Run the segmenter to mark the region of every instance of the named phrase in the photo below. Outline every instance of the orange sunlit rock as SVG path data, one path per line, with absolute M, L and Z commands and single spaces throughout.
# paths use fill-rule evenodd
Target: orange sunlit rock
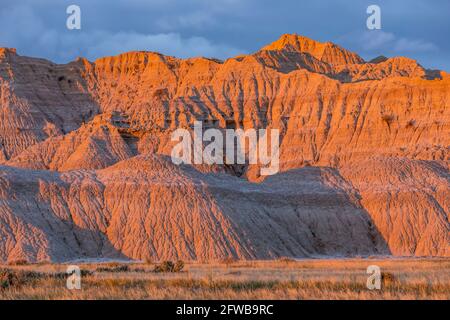
M 449 256 L 450 181 L 449 176 L 450 110 L 450 77 L 443 71 L 427 70 L 414 60 L 405 57 L 379 58 L 366 62 L 356 54 L 331 43 L 322 43 L 298 35 L 283 35 L 280 39 L 257 52 L 224 60 L 202 58 L 180 59 L 151 52 L 131 52 L 90 62 L 82 58 L 63 66 L 46 60 L 20 56 L 12 49 L 0 49 L 0 261 L 25 259 L 60 261 L 90 257 L 210 260 L 232 257 L 244 259 L 290 257 L 385 255 L 410 256 Z M 258 176 L 259 166 L 176 166 L 170 160 L 172 132 L 178 128 L 190 128 L 196 120 L 216 128 L 275 128 L 280 130 L 280 173 L 266 178 Z

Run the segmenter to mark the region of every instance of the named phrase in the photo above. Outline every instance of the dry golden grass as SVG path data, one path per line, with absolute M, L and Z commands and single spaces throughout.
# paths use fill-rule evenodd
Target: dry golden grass
M 79 265 L 82 269 L 94 272 L 83 277 L 81 290 L 66 290 L 66 280 L 60 275 L 66 271 L 67 265 L 58 265 L 50 264 L 2 266 L 17 273 L 27 272 L 33 276 L 21 278 L 26 281 L 4 288 L 0 288 L 0 299 L 446 299 L 450 299 L 450 259 L 385 259 L 313 260 L 295 261 L 285 259 L 276 261 L 227 261 L 207 264 L 195 263 L 186 264 L 184 271 L 179 273 L 153 273 L 154 265 L 137 263 L 129 264 L 127 268 L 118 269 L 119 263 L 103 264 L 91 264 Z M 378 265 L 385 276 L 381 290 L 368 290 L 366 286 L 367 277 L 366 270 L 369 265 Z M 119 272 L 111 272 L 107 270 L 123 270 Z

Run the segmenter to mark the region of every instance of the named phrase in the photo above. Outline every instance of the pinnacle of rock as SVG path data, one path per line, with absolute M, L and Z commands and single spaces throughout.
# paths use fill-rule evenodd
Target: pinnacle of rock
M 307 37 L 291 34 L 285 34 L 279 39 L 261 50 L 268 51 L 282 51 L 306 53 L 320 61 L 322 61 L 332 65 L 353 64 L 363 63 L 365 61 L 356 54 L 342 48 L 330 42 L 322 43 L 311 39 Z

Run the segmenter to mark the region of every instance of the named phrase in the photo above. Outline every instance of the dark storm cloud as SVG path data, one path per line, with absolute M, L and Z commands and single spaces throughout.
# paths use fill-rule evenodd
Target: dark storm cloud
M 203 55 L 224 58 L 242 53 L 249 53 L 274 40 L 284 33 L 297 33 L 322 41 L 333 41 L 358 53 L 367 59 L 383 54 L 389 56 L 402 55 L 414 58 L 427 67 L 450 70 L 450 46 L 448 38 L 450 31 L 450 0 L 399 0 L 395 1 L 353 0 L 308 1 L 288 0 L 273 1 L 261 0 L 121 0 L 114 1 L 67 0 L 0 0 L 0 46 L 16 47 L 20 54 L 43 57 L 60 62 L 66 62 L 78 56 L 85 56 L 90 59 L 132 50 L 151 50 L 182 57 Z M 66 30 L 66 7 L 71 4 L 80 5 L 82 12 L 82 29 L 78 31 Z M 372 4 L 380 5 L 382 12 L 382 30 L 370 31 L 366 29 L 366 7 Z

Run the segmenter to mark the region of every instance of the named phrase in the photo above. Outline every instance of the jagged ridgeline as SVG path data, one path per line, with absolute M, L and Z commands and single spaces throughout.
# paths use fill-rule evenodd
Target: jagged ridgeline
M 0 49 L 0 260 L 63 261 L 81 258 L 103 258 L 214 260 L 229 258 L 258 259 L 290 257 L 390 255 L 397 256 L 449 256 L 450 175 L 449 170 L 450 112 L 450 76 L 443 71 L 427 70 L 415 61 L 404 57 L 382 57 L 366 62 L 356 54 L 331 43 L 321 43 L 298 35 L 286 35 L 253 54 L 221 60 L 203 58 L 179 59 L 151 52 L 131 52 L 90 62 L 82 58 L 62 66 L 46 60 L 19 56 L 14 49 Z M 197 120 L 206 128 L 229 129 L 274 128 L 280 131 L 280 173 L 261 178 L 258 165 L 174 165 L 170 158 L 172 147 L 171 134 L 178 128 L 191 129 Z

